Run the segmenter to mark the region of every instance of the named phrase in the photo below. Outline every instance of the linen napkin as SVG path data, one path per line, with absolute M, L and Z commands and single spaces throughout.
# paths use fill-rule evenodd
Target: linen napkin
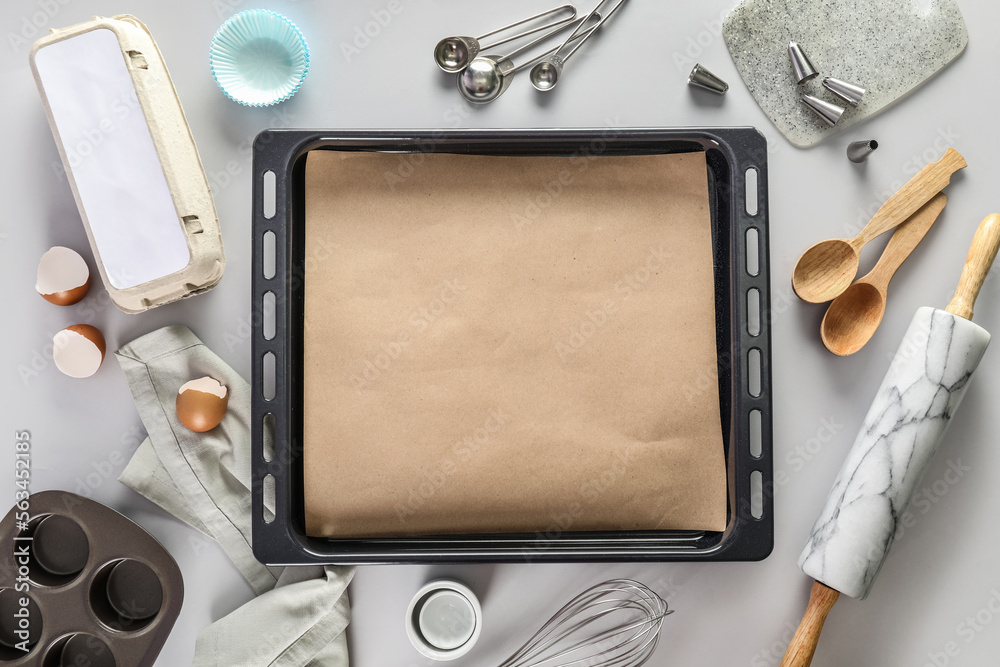
M 250 427 L 251 397 L 249 384 L 210 350 L 186 326 L 176 325 L 159 329 L 130 342 L 115 352 L 148 435 L 118 480 L 219 543 L 259 597 L 204 629 L 197 638 L 194 667 L 317 666 L 336 667 L 349 665 L 345 631 L 351 616 L 346 588 L 354 574 L 354 567 L 268 567 L 258 562 L 252 552 Z M 178 389 L 187 381 L 209 375 L 229 388 L 229 410 L 219 426 L 205 433 L 190 432 L 177 420 L 175 404 Z

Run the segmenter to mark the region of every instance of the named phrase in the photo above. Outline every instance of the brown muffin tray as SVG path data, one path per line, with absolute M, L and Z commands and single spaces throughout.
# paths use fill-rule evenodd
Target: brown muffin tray
M 182 574 L 170 554 L 139 525 L 108 507 L 69 492 L 45 490 L 17 503 L 0 523 L 0 665 L 37 665 L 41 667 L 141 667 L 153 665 L 179 614 L 183 598 Z

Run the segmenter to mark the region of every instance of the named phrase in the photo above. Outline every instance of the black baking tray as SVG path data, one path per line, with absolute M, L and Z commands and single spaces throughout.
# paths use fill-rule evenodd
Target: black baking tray
M 766 558 L 773 546 L 772 449 L 770 300 L 768 249 L 767 146 L 765 138 L 754 128 L 589 128 L 585 129 L 453 130 L 265 130 L 256 137 L 253 150 L 253 298 L 252 367 L 253 550 L 259 561 L 274 565 L 460 562 L 677 561 L 748 561 Z M 625 531 L 454 535 L 352 539 L 314 538 L 305 534 L 302 459 L 303 292 L 308 289 L 304 245 L 305 157 L 310 150 L 365 151 L 499 155 L 638 155 L 703 151 L 706 155 L 711 206 L 715 280 L 719 388 L 728 485 L 728 521 L 725 531 Z M 748 171 L 756 178 L 756 211 L 748 199 Z

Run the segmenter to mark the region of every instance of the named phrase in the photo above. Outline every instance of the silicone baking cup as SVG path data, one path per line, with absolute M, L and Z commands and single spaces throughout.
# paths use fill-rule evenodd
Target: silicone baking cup
M 293 22 L 282 15 L 269 10 L 246 10 L 235 15 L 225 22 L 214 35 L 210 50 L 210 64 L 213 77 L 220 88 L 229 98 L 246 106 L 257 107 L 267 106 L 283 102 L 295 94 L 301 86 L 309 70 L 310 56 L 305 38 Z

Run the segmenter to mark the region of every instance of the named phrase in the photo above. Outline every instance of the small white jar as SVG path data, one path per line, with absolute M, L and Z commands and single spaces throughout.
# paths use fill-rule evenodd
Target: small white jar
M 482 609 L 477 596 L 466 586 L 456 581 L 443 579 L 432 581 L 423 586 L 412 599 L 407 610 L 405 624 L 407 635 L 414 647 L 423 655 L 433 660 L 444 661 L 454 660 L 468 653 L 478 640 L 482 629 Z

